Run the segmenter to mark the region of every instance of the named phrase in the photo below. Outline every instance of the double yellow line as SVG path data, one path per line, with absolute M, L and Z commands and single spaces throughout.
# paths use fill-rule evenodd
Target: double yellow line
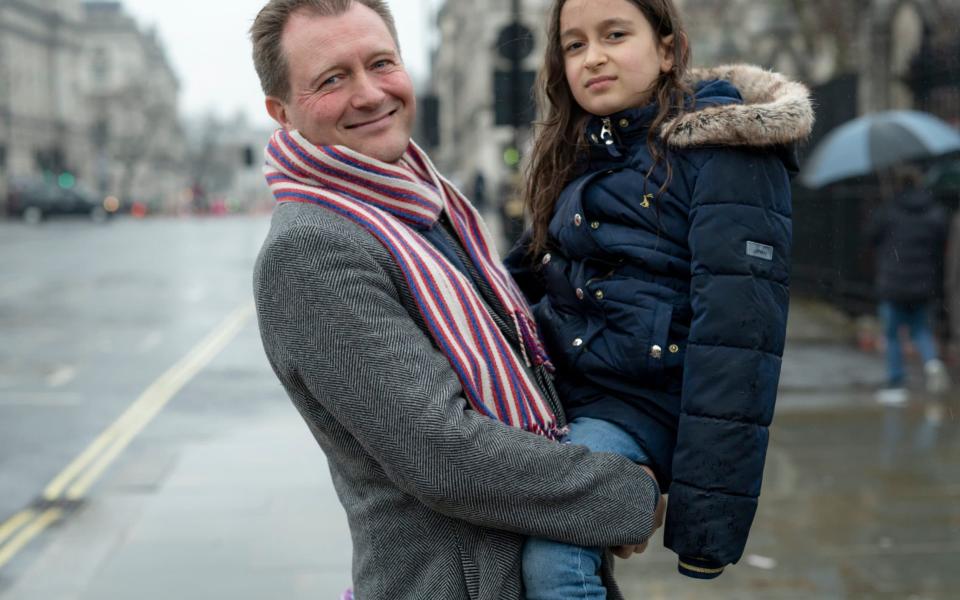
M 222 351 L 239 332 L 253 313 L 253 303 L 248 303 L 233 312 L 186 355 L 148 387 L 122 415 L 118 418 L 46 486 L 40 499 L 35 505 L 47 508 L 28 508 L 16 514 L 0 525 L 0 569 L 5 565 L 34 538 L 63 516 L 63 504 L 81 499 L 104 471 L 143 429 L 164 407 L 176 393 Z

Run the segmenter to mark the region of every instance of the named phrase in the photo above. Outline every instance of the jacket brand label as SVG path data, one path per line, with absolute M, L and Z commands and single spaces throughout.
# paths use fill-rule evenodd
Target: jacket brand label
M 774 248 L 771 246 L 751 241 L 748 241 L 746 245 L 746 252 L 748 256 L 765 260 L 772 261 L 774 256 Z

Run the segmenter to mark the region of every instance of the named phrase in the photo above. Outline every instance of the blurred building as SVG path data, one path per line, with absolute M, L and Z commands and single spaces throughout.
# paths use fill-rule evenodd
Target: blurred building
M 83 13 L 80 0 L 7 0 L 0 3 L 0 215 L 5 201 L 6 181 L 11 177 L 48 173 L 70 172 L 82 178 L 89 172 L 90 141 L 89 134 L 90 115 L 82 98 Z
M 499 34 L 512 20 L 512 0 L 463 1 L 447 0 L 441 7 L 437 16 L 439 44 L 433 54 L 429 90 L 436 100 L 435 147 L 429 149 L 440 171 L 452 178 L 464 193 L 483 209 L 495 214 L 508 199 L 516 171 L 505 159 L 505 155 L 518 141 L 521 154 L 528 137 L 528 130 L 520 131 L 516 140 L 513 127 L 496 125 L 494 83 L 495 71 L 508 69 L 509 65 L 497 48 Z M 522 64 L 526 70 L 533 71 L 538 67 L 543 51 L 543 24 L 549 4 L 548 0 L 522 0 L 523 22 L 536 36 L 535 48 Z
M 820 92 L 835 91 L 818 105 L 820 121 L 826 114 L 831 126 L 837 124 L 829 116 L 836 106 L 842 120 L 872 111 L 900 108 L 915 108 L 930 111 L 952 122 L 960 122 L 960 105 L 956 93 L 960 80 L 960 34 L 955 26 L 960 18 L 960 0 L 853 0 L 841 3 L 824 0 L 806 0 L 802 2 L 770 2 L 759 0 L 684 0 L 682 4 L 694 46 L 694 58 L 699 65 L 738 61 L 754 62 L 788 74 L 816 87 L 825 86 Z
M 168 210 L 176 206 L 188 182 L 184 169 L 186 161 L 186 141 L 177 106 L 179 83 L 156 32 L 141 30 L 133 18 L 125 12 L 121 3 L 112 1 L 92 1 L 84 3 L 82 67 L 80 71 L 84 102 L 91 117 L 90 136 L 93 148 L 93 183 L 102 193 L 114 195 L 126 202 L 140 201 L 155 210 Z
M 275 202 L 264 180 L 263 172 L 264 158 L 264 142 L 272 135 L 273 127 L 251 124 L 243 113 L 238 113 L 234 118 L 226 119 L 213 115 L 190 120 L 187 137 L 189 166 L 186 171 L 190 180 L 190 192 L 181 200 L 180 211 L 202 214 L 212 212 L 251 212 L 272 209 Z

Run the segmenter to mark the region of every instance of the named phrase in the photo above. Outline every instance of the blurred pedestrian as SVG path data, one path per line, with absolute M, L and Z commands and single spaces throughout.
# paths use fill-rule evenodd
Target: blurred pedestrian
M 876 398 L 881 403 L 895 405 L 906 403 L 908 397 L 901 329 L 908 328 L 915 348 L 922 358 L 927 391 L 934 394 L 944 393 L 949 387 L 948 374 L 938 352 L 931 325 L 934 301 L 941 296 L 943 281 L 943 260 L 947 235 L 947 218 L 945 210 L 937 203 L 932 193 L 922 187 L 922 172 L 915 165 L 902 165 L 889 170 L 886 177 L 891 187 L 891 198 L 875 212 L 867 230 L 867 238 L 876 250 L 875 289 L 879 305 L 879 315 L 885 336 L 888 379 L 884 388 L 878 390 Z
M 254 290 L 261 335 L 270 364 L 326 454 L 333 481 L 348 518 L 353 540 L 353 577 L 357 597 L 367 600 L 522 600 L 520 557 L 525 536 L 540 536 L 588 546 L 641 545 L 652 536 L 663 501 L 651 470 L 622 457 L 555 442 L 565 425 L 530 309 L 504 269 L 478 214 L 409 138 L 416 108 L 413 87 L 401 59 L 392 17 L 384 0 L 271 0 L 260 12 L 251 30 L 255 63 L 270 115 L 281 125 L 266 149 L 268 180 L 278 203 L 255 269 Z
M 615 452 L 652 467 L 670 496 L 664 545 L 677 553 L 680 574 L 710 580 L 741 558 L 757 505 L 767 444 L 767 428 L 772 419 L 786 329 L 791 231 L 790 173 L 798 170 L 792 144 L 808 136 L 814 116 L 805 86 L 748 64 L 689 71 L 689 44 L 675 4 L 669 0 L 555 0 L 550 20 L 541 94 L 550 103 L 544 124 L 538 129 L 526 182 L 526 197 L 533 221 L 532 231 L 507 261 L 532 301 L 551 356 L 558 362 L 558 390 L 572 421 L 569 441 L 598 451 Z M 577 598 L 601 599 L 607 596 L 596 571 L 599 550 L 531 539 L 524 555 L 528 599 Z

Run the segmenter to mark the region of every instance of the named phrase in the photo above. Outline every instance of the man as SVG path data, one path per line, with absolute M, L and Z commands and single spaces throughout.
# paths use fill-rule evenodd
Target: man
M 564 426 L 529 310 L 501 266 L 476 212 L 434 169 L 428 158 L 409 139 L 416 108 L 411 83 L 401 59 L 392 18 L 383 0 L 270 0 L 251 27 L 255 62 L 271 116 L 282 126 L 267 146 L 268 180 L 279 203 L 255 269 L 254 285 L 261 335 L 271 365 L 329 459 L 332 477 L 348 517 L 353 539 L 353 578 L 359 599 L 504 600 L 523 598 L 519 561 L 524 536 L 534 535 L 586 546 L 619 546 L 618 556 L 641 550 L 662 517 L 662 503 L 653 474 L 621 457 L 555 442 Z

